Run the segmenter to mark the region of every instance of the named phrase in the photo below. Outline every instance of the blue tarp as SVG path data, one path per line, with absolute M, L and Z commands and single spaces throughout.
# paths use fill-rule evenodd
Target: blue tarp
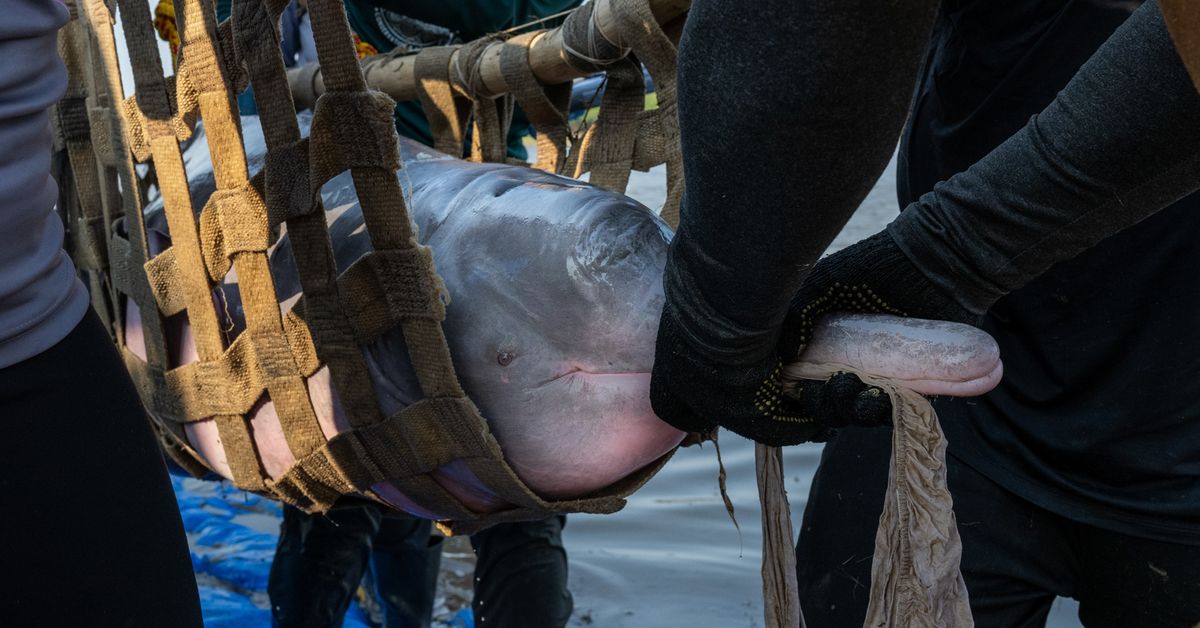
M 261 497 L 238 490 L 223 482 L 196 480 L 172 474 L 172 481 L 189 543 L 193 567 L 200 585 L 199 590 L 205 626 L 209 628 L 250 628 L 271 626 L 266 592 L 267 578 L 277 541 L 281 511 L 279 505 Z M 343 624 L 347 628 L 370 628 L 372 624 L 362 608 L 354 601 Z M 468 608 L 463 618 L 456 616 L 450 625 L 456 628 L 473 628 Z

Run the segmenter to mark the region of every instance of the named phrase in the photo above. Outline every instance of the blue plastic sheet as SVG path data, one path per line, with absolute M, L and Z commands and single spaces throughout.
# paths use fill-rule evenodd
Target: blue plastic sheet
M 277 541 L 281 513 L 279 504 L 233 488 L 226 483 L 189 479 L 173 473 L 172 480 L 189 543 L 192 564 L 197 577 L 205 626 L 209 628 L 249 628 L 270 626 L 270 615 L 266 593 L 267 577 Z M 356 601 L 348 612 L 344 624 L 345 628 L 370 628 L 373 624 Z M 470 628 L 472 623 L 465 623 L 462 628 Z

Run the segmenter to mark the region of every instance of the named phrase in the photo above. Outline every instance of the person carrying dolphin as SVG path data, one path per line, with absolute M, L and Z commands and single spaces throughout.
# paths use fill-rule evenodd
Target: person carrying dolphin
M 962 570 L 976 623 L 983 626 L 1043 626 L 1057 596 L 1077 598 L 1083 621 L 1151 625 L 1164 616 L 1189 627 L 1195 620 L 1195 586 L 1200 580 L 1200 487 L 1192 461 L 1200 459 L 1200 381 L 1175 375 L 1181 367 L 1190 368 L 1200 347 L 1200 292 L 1186 268 L 1198 262 L 1196 243 L 1200 232 L 1200 194 L 1191 194 L 1168 208 L 1067 261 L 997 301 L 987 312 L 982 326 L 998 341 L 1007 373 L 997 389 L 977 399 L 933 398 L 947 441 L 947 473 L 963 545 Z M 897 159 L 897 190 L 902 208 L 978 160 L 1044 108 L 1104 41 L 1129 17 L 1133 7 L 1072 0 L 1016 0 L 1004 3 L 964 0 L 942 5 Z M 809 495 L 796 553 L 805 618 L 815 626 L 863 625 L 877 525 L 885 498 L 891 435 L 887 430 L 846 428 L 835 433 L 826 444 Z
M 706 434 L 721 426 L 763 443 L 785 445 L 826 438 L 838 425 L 887 425 L 889 402 L 851 374 L 803 386 L 799 400 L 781 399 L 776 375 L 780 362 L 793 360 L 816 316 L 831 310 L 875 311 L 976 324 L 998 299 L 1030 282 L 1057 262 L 1069 259 L 1200 187 L 1200 99 L 1155 1 L 1144 4 L 1096 53 L 1045 110 L 975 164 L 914 201 L 884 231 L 813 264 L 885 166 L 907 113 L 920 62 L 938 6 L 937 2 L 867 3 L 762 2 L 755 12 L 741 12 L 729 2 L 696 1 L 680 45 L 680 121 L 688 186 L 665 278 L 666 298 L 650 395 L 657 413 L 673 426 Z M 1139 598 L 1143 604 L 1101 605 L 1085 618 L 1089 626 L 1161 625 L 1190 626 L 1200 619 L 1200 578 L 1186 572 L 1167 572 L 1184 595 Z M 1176 466 L 1194 488 L 1200 473 L 1185 453 Z M 1185 378 L 1200 367 L 1192 359 L 1163 366 Z M 1180 492 L 1162 508 L 1185 513 L 1189 497 Z M 1176 457 L 1180 442 L 1161 442 L 1162 456 Z M 1175 429 L 1194 429 L 1195 418 L 1179 420 Z M 1126 588 L 1146 581 L 1125 579 Z M 1159 306 L 1153 316 L 1170 316 Z

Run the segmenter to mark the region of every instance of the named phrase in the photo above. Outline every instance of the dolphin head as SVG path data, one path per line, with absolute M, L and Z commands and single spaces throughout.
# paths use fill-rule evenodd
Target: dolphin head
M 662 278 L 671 231 L 655 214 L 633 200 L 577 181 L 513 166 L 472 164 L 420 152 L 407 156 L 402 182 L 421 243 L 432 248 L 435 264 L 451 298 L 443 326 L 458 378 L 490 427 L 511 466 L 530 488 L 547 499 L 576 497 L 608 486 L 657 459 L 681 442 L 683 434 L 655 417 L 649 403 L 649 384 L 659 318 L 664 300 Z M 422 397 L 400 330 L 394 330 L 365 348 L 380 407 L 387 416 Z M 436 479 L 475 510 L 503 507 L 460 461 L 433 473 Z M 370 249 L 359 212 L 349 210 L 331 226 L 340 266 Z M 399 495 L 384 497 L 409 511 L 417 512 Z
M 489 186 L 468 186 L 460 191 L 461 213 L 438 225 L 429 239 L 451 295 L 445 326 L 456 368 L 465 388 L 489 423 L 509 462 L 528 485 L 545 497 L 568 497 L 607 486 L 651 462 L 679 443 L 683 435 L 654 416 L 649 404 L 649 382 L 663 297 L 662 278 L 671 230 L 648 209 L 626 197 L 564 179 L 524 170 L 491 179 Z M 457 246 L 447 246 L 446 238 L 455 239 Z

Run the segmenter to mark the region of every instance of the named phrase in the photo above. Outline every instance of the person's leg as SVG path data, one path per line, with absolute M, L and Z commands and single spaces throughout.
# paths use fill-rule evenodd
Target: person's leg
M 160 450 L 137 395 L 114 346 L 97 317 L 90 310 L 83 320 L 61 343 L 33 358 L 0 370 L 0 422 L 7 434 L 0 441 L 0 497 L 4 514 L 0 519 L 0 561 L 4 566 L 0 591 L 0 624 L 16 626 L 49 625 L 80 626 L 201 626 L 200 606 L 183 527 Z
M 1064 535 L 1070 524 L 1004 490 L 952 457 L 947 459 L 949 484 L 963 547 L 962 570 L 970 596 L 972 612 L 979 627 L 1042 627 L 1056 594 L 1070 595 L 1075 565 Z M 810 493 L 797 546 L 797 566 L 801 606 L 810 626 L 862 626 L 868 605 L 875 537 L 886 491 L 891 431 L 886 429 L 845 428 L 827 444 Z
M 561 536 L 566 517 L 556 516 L 542 521 L 500 524 L 471 536 L 471 541 L 477 555 L 474 599 L 472 605 L 476 626 L 483 628 L 520 628 L 524 627 L 553 628 L 565 626 L 573 609 L 573 599 L 567 587 L 567 558 Z
M 1141 628 L 1192 628 L 1200 624 L 1200 545 L 1186 545 L 1141 539 L 1082 525 L 1079 539 L 1082 570 L 1079 617 L 1087 628 L 1123 628 L 1133 626 Z
M 825 444 L 819 466 L 814 476 L 801 524 L 796 550 L 797 571 L 801 607 L 810 626 L 862 626 L 865 618 L 871 582 L 871 569 L 876 532 L 885 497 L 891 432 L 883 429 L 848 428 L 839 431 Z
M 1071 597 L 1075 593 L 1080 571 L 1073 538 L 1076 524 L 1030 503 L 1001 487 L 951 456 L 947 458 L 948 482 L 954 501 L 954 510 L 963 547 L 961 569 L 968 589 L 972 613 L 979 628 L 1039 628 L 1044 627 L 1055 596 Z
M 427 628 L 431 623 L 443 543 L 443 537 L 432 535 L 432 522 L 397 513 L 387 513 L 383 518 L 379 532 L 375 537 L 371 560 L 371 567 L 377 594 L 382 607 L 385 628 Z
M 285 505 L 278 546 L 269 574 L 268 588 L 271 604 L 273 625 L 284 627 L 326 628 L 340 626 L 365 571 L 372 540 L 379 529 L 382 514 L 377 506 L 368 504 L 356 503 L 336 507 L 325 515 L 310 515 Z

